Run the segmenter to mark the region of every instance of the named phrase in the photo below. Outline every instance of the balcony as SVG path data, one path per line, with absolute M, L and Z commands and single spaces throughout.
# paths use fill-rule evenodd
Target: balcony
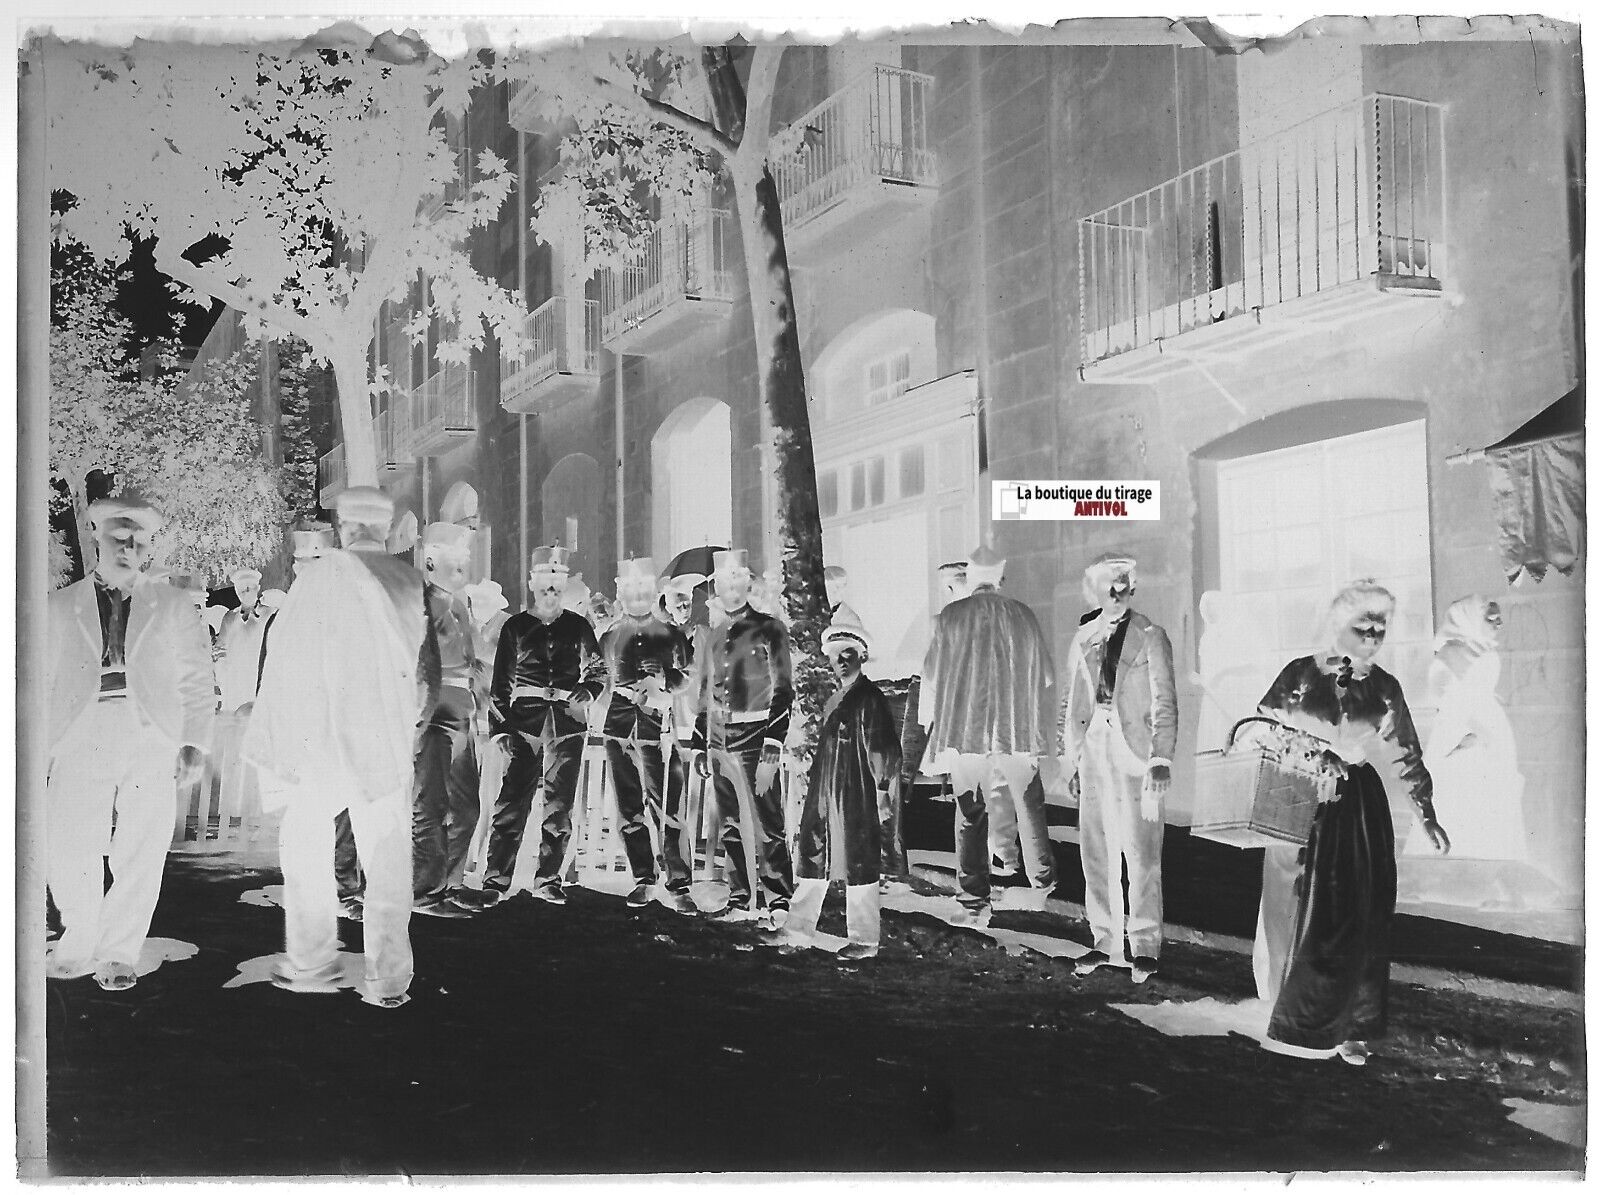
M 504 409 L 514 414 L 536 414 L 580 393 L 592 392 L 600 375 L 601 322 L 599 301 L 554 297 L 526 315 L 522 330 L 529 343 L 525 351 L 518 356 L 501 355 L 499 400 Z M 581 325 L 574 326 L 574 317 L 581 320 Z
M 1198 362 L 1236 360 L 1260 347 L 1281 344 L 1382 312 L 1397 335 L 1406 335 L 1437 310 L 1427 300 L 1440 297 L 1446 274 L 1442 110 L 1438 105 L 1384 95 L 1370 95 L 1208 163 L 1079 221 L 1081 377 L 1090 382 L 1149 382 Z
M 347 476 L 344 444 L 336 444 L 331 451 L 319 458 L 317 472 L 320 505 L 329 510 L 334 499 L 347 485 Z
M 879 65 L 774 136 L 768 160 L 780 198 L 787 249 L 796 256 L 816 260 L 831 259 L 869 235 L 905 217 L 909 212 L 931 206 L 937 194 L 937 155 L 928 145 L 928 116 L 934 82 L 931 76 Z
M 703 207 L 686 219 L 657 223 L 629 265 L 601 272 L 601 332 L 603 344 L 614 351 L 643 355 L 678 342 L 693 331 L 725 318 L 736 295 L 728 250 L 732 218 L 728 211 Z
M 378 476 L 382 479 L 393 479 L 415 465 L 415 456 L 410 447 L 411 424 L 409 399 L 404 396 L 391 396 L 392 406 L 380 412 L 374 417 L 373 426 L 377 452 Z
M 462 364 L 452 364 L 443 367 L 412 390 L 409 397 L 409 428 L 407 448 L 413 457 L 437 456 L 449 450 L 462 440 L 472 437 L 477 429 L 476 392 L 476 374 Z M 408 405 L 403 398 L 396 406 L 403 407 Z

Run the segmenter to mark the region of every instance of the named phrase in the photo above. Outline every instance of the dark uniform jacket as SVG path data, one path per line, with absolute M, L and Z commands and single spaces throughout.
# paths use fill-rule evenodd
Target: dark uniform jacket
M 695 744 L 703 749 L 709 740 L 718 746 L 734 747 L 757 741 L 781 747 L 788 732 L 790 709 L 793 701 L 792 674 L 787 631 L 779 620 L 746 605 L 730 613 L 729 622 L 705 630 L 702 648 L 695 650 L 699 669 L 699 711 Z
M 548 625 L 527 610 L 510 617 L 501 630 L 491 685 L 490 734 L 516 731 L 537 737 L 550 728 L 557 738 L 586 732 L 585 722 L 569 708 L 574 700 L 595 701 L 605 689 L 605 669 L 592 628 L 582 616 L 564 610 Z
M 651 614 L 639 619 L 623 613 L 601 639 L 601 651 L 611 679 L 611 693 L 604 731 L 610 738 L 658 740 L 661 736 L 664 715 L 671 705 L 671 695 L 689 681 L 690 649 L 685 633 Z M 644 686 L 649 676 L 643 665 L 654 662 L 667 691 L 658 701 Z

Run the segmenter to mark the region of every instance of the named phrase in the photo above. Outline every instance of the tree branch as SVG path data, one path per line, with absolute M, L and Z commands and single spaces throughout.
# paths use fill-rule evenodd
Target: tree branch
M 641 112 L 662 123 L 672 126 L 689 137 L 701 148 L 731 158 L 738 151 L 739 145 L 710 122 L 684 112 L 674 106 L 636 92 L 601 74 L 595 72 L 591 77 L 604 94 L 620 104 Z
M 780 65 L 784 47 L 781 43 L 759 43 L 754 48 L 746 90 L 744 135 L 741 144 L 750 146 L 756 157 L 764 159 L 770 137 L 772 109 Z
M 253 315 L 288 335 L 299 337 L 309 343 L 321 343 L 325 341 L 316 324 L 297 313 L 269 301 L 251 295 L 236 285 L 178 256 L 164 257 L 156 263 L 159 269 L 174 280 L 241 312 Z

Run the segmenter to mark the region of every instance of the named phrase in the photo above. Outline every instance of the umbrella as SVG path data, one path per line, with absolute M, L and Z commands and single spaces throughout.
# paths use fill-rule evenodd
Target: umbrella
M 714 553 L 726 550 L 719 546 L 706 545 L 689 549 L 680 553 L 671 561 L 666 570 L 666 576 L 677 577 L 691 574 L 708 578 L 714 571 Z

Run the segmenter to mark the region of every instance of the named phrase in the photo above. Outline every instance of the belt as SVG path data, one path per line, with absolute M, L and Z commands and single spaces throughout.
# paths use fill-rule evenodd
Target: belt
M 460 677 L 441 677 L 440 685 L 462 689 L 466 689 L 470 690 L 472 683 L 470 678 Z
M 114 690 L 102 690 L 98 695 L 98 700 L 104 702 L 104 701 L 123 700 L 128 697 L 128 693 L 126 689 L 118 689 Z
M 106 668 L 101 670 L 100 679 L 100 692 L 121 692 L 127 689 L 126 673 L 125 669 Z
M 511 694 L 511 701 L 514 702 L 525 699 L 540 699 L 548 701 L 570 701 L 574 695 L 573 690 L 559 689 L 546 686 L 528 685 L 515 685 Z
M 659 694 L 630 685 L 620 685 L 614 685 L 612 690 L 614 694 L 622 697 L 641 707 L 648 706 L 665 710 L 670 707 L 670 697 L 664 694 Z
M 757 710 L 739 711 L 728 711 L 723 714 L 723 722 L 730 725 L 767 721 L 770 716 L 770 707 Z

